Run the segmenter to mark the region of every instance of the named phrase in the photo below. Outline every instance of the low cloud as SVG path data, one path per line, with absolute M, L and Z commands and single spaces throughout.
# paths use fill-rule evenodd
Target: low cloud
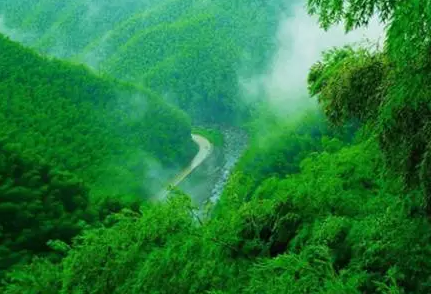
M 4 16 L 2 15 L 0 15 L 0 33 L 7 36 L 11 39 L 17 41 L 22 41 L 23 35 L 17 30 L 11 28 L 6 25 L 6 20 Z
M 342 25 L 334 26 L 326 32 L 319 27 L 317 16 L 308 16 L 304 5 L 294 5 L 289 14 L 284 14 L 280 21 L 277 36 L 277 49 L 267 72 L 255 76 L 250 79 L 240 78 L 240 83 L 246 97 L 264 96 L 274 108 L 284 114 L 315 106 L 314 99 L 308 98 L 307 87 L 307 75 L 311 66 L 321 58 L 321 52 L 336 46 L 342 46 L 348 44 L 368 41 L 382 43 L 385 36 L 384 25 L 380 24 L 377 19 L 373 19 L 367 28 L 361 28 L 346 34 Z

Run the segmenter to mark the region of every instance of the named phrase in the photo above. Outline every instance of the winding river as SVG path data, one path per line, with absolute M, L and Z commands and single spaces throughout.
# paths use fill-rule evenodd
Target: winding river
M 213 145 L 204 137 L 200 135 L 196 134 L 192 134 L 192 140 L 197 144 L 199 148 L 198 152 L 192 160 L 190 164 L 179 173 L 175 177 L 175 178 L 170 181 L 167 189 L 165 189 L 157 195 L 157 200 L 162 200 L 166 198 L 169 193 L 169 188 L 178 186 L 181 182 L 206 160 L 211 154 L 213 150 Z
M 169 192 L 170 188 L 179 186 L 185 192 L 191 196 L 193 201 L 199 205 L 210 202 L 216 203 L 220 197 L 234 167 L 237 162 L 246 148 L 248 143 L 248 138 L 246 132 L 236 128 L 223 128 L 218 130 L 223 134 L 224 140 L 223 146 L 214 147 L 205 137 L 197 134 L 192 134 L 192 139 L 198 145 L 199 150 L 188 166 L 176 175 L 173 179 L 169 181 L 167 188 L 163 190 L 156 196 L 156 200 L 165 200 Z

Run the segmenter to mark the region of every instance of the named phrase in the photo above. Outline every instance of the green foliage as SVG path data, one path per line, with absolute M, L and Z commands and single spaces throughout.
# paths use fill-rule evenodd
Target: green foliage
M 27 261 L 35 254 L 53 253 L 47 245 L 48 240 L 61 240 L 70 243 L 72 238 L 86 227 L 86 223 L 94 221 L 96 216 L 89 206 L 88 190 L 81 180 L 71 173 L 55 170 L 30 154 L 23 153 L 14 148 L 13 144 L 1 142 L 0 147 L 1 164 L 0 171 L 0 269 L 2 273 L 14 264 Z
M 19 144 L 21 149 L 40 155 L 52 166 L 72 171 L 86 180 L 90 186 L 98 185 L 119 192 L 138 193 L 141 189 L 147 166 L 143 164 L 147 158 L 158 159 L 164 165 L 184 164 L 196 150 L 190 138 L 190 122 L 184 114 L 163 102 L 158 96 L 146 90 L 141 90 L 126 84 L 122 84 L 110 79 L 97 77 L 82 66 L 76 66 L 55 60 L 48 60 L 0 36 L 0 63 L 3 67 L 0 77 L 0 94 L 3 98 L 0 102 L 0 115 L 2 122 L 0 137 L 4 137 L 7 141 Z M 109 174 L 109 170 L 116 168 L 116 173 Z
M 0 157 L 0 271 L 5 271 L 15 264 L 29 262 L 34 255 L 44 255 L 58 259 L 65 254 L 65 250 L 55 253 L 51 250 L 66 249 L 60 243 L 49 240 L 60 240 L 66 245 L 90 223 L 103 220 L 111 213 L 120 211 L 125 205 L 137 211 L 142 196 L 148 193 L 143 183 L 147 176 L 146 161 L 158 159 L 163 165 L 172 166 L 186 163 L 196 148 L 190 138 L 191 125 L 185 114 L 168 105 L 153 93 L 107 78 L 97 77 L 84 67 L 42 57 L 0 35 L 0 64 L 2 68 L 0 75 Z
M 424 203 L 429 209 L 431 196 L 429 186 L 428 163 L 431 110 L 429 104 L 431 77 L 430 56 L 431 40 L 423 37 L 429 33 L 431 16 L 430 2 L 426 0 L 402 1 L 373 1 L 360 1 L 346 8 L 345 3 L 351 1 L 341 1 L 337 4 L 330 1 L 309 1 L 309 9 L 322 15 L 321 23 L 325 26 L 342 19 L 349 23 L 360 25 L 367 23 L 372 14 L 374 8 L 380 9 L 380 19 L 387 22 L 387 36 L 384 52 L 370 53 L 363 49 L 354 50 L 348 49 L 337 50 L 324 56 L 323 63 L 319 63 L 314 66 L 309 77 L 311 93 L 317 94 L 329 118 L 337 124 L 346 120 L 357 118 L 370 125 L 374 126 L 390 172 L 400 174 L 408 190 L 420 186 L 424 194 Z
M 270 29 L 275 30 L 275 20 L 270 24 L 271 17 L 267 16 L 271 10 L 271 5 L 260 3 L 255 7 L 243 1 L 233 7 L 225 1 L 204 4 L 198 1 L 171 1 L 168 5 L 160 4 L 164 9 L 155 8 L 151 11 L 136 15 L 130 20 L 117 27 L 108 38 L 97 44 L 112 51 L 100 65 L 102 69 L 118 77 L 130 79 L 135 82 L 140 83 L 167 94 L 168 99 L 188 112 L 197 122 L 233 122 L 243 107 L 238 99 L 237 72 L 245 52 L 254 56 L 258 60 L 262 60 L 272 41 L 264 38 L 264 31 Z M 259 35 L 259 47 L 250 40 L 257 40 Z M 168 19 L 163 24 L 159 19 Z
M 61 289 L 61 282 L 60 278 L 61 274 L 61 268 L 45 259 L 35 259 L 31 264 L 15 270 L 13 272 L 9 273 L 7 279 L 11 285 L 1 293 L 10 294 L 36 294 L 34 293 L 58 294 Z
M 330 152 L 338 151 L 345 143 L 350 141 L 354 130 L 354 126 L 347 126 L 343 128 L 330 128 L 324 120 L 324 117 L 320 114 L 311 112 L 302 114 L 297 117 L 280 120 L 276 119 L 270 123 L 264 123 L 271 119 L 265 118 L 265 122 L 259 118 L 255 120 L 254 125 L 250 127 L 252 134 L 252 139 L 245 153 L 238 162 L 233 175 L 229 180 L 226 189 L 227 192 L 231 190 L 236 192 L 241 201 L 249 200 L 254 195 L 260 195 L 260 184 L 268 186 L 273 186 L 273 181 L 277 181 L 276 179 L 282 178 L 289 174 L 294 174 L 300 172 L 300 164 L 303 159 L 313 152 L 326 150 Z M 221 199 L 220 206 L 223 206 L 223 199 Z
M 165 204 L 144 206 L 140 214 L 125 211 L 115 217 L 115 224 L 109 227 L 90 230 L 77 239 L 60 266 L 60 275 L 56 281 L 50 280 L 45 283 L 62 284 L 60 293 L 173 293 L 413 293 L 426 293 L 431 290 L 428 278 L 431 273 L 431 265 L 428 258 L 431 248 L 429 242 L 431 227 L 423 215 L 417 190 L 405 195 L 401 185 L 394 179 L 387 179 L 384 173 L 383 158 L 376 141 L 370 140 L 331 152 L 325 151 L 311 154 L 302 161 L 299 172 L 280 179 L 273 178 L 270 185 L 264 182 L 258 189 L 259 193 L 247 202 L 237 201 L 235 192 L 231 191 L 223 195 L 226 204 L 222 214 L 211 219 L 198 221 L 189 199 L 177 194 Z M 18 279 L 10 279 L 5 286 L 5 291 L 29 288 L 28 283 Z M 30 268 L 22 268 L 18 272 L 31 277 Z
M 224 286 L 227 277 L 237 274 L 232 264 L 232 269 L 225 267 L 225 262 L 222 257 L 226 255 L 222 249 L 205 241 L 208 237 L 197 227 L 190 215 L 190 202 L 184 197 L 178 196 L 171 199 L 167 204 L 145 207 L 141 210 L 142 216 L 125 211 L 117 216 L 117 223 L 112 227 L 87 231 L 84 235 L 76 240 L 74 248 L 62 263 L 61 275 L 65 277 L 56 293 L 174 293 L 203 293 L 213 285 L 220 287 Z M 14 278 L 19 273 L 12 273 L 10 286 L 6 287 L 6 291 L 13 293 L 11 289 L 25 289 L 30 282 L 35 286 L 36 280 L 30 281 Z M 25 268 L 21 270 L 28 276 L 30 268 Z
M 42 52 L 83 62 L 119 78 L 143 85 L 164 94 L 167 100 L 174 103 L 189 113 L 196 122 L 234 122 L 239 118 L 246 116 L 245 106 L 239 98 L 239 90 L 237 82 L 238 71 L 248 76 L 265 69 L 269 58 L 276 47 L 275 41 L 270 37 L 275 33 L 278 23 L 278 9 L 285 4 L 280 0 L 274 2 L 256 1 L 199 1 L 195 0 L 129 1 L 122 3 L 113 3 L 109 1 L 78 0 L 74 1 L 47 0 L 37 1 L 33 0 L 25 5 L 20 1 L 7 4 L 0 4 L 0 13 L 4 15 L 6 26 L 28 35 L 22 40 Z
M 223 135 L 220 131 L 215 128 L 207 127 L 193 127 L 192 129 L 192 133 L 198 134 L 203 136 L 209 140 L 214 146 L 218 147 L 222 147 L 224 143 L 224 139 Z
M 332 25 L 342 22 L 344 22 L 346 30 L 348 31 L 361 26 L 367 25 L 372 17 L 377 13 L 381 21 L 385 22 L 391 19 L 393 13 L 400 1 L 384 0 L 338 0 L 334 1 L 326 0 L 307 0 L 307 6 L 310 14 L 317 14 L 319 17 L 320 24 L 324 29 L 328 29 Z
M 281 255 L 273 259 L 267 260 L 253 267 L 251 274 L 251 283 L 243 293 L 302 293 L 360 293 L 356 287 L 358 286 L 355 277 L 345 281 L 338 277 L 331 264 L 331 256 L 328 248 L 324 246 L 316 246 L 305 249 L 300 255 L 293 254 L 287 254 Z
M 382 87 L 383 81 L 386 77 L 387 65 L 382 54 L 377 53 L 373 54 L 364 49 L 355 50 L 350 47 L 345 47 L 340 49 L 334 49 L 324 53 L 322 62 L 316 63 L 311 69 L 308 78 L 309 88 L 311 95 L 318 95 L 319 102 L 323 108 L 326 115 L 333 124 L 341 125 L 350 120 L 357 120 L 365 122 L 376 117 L 378 111 L 384 95 Z
M 251 126 L 252 142 L 231 177 L 214 214 L 208 219 L 202 219 L 190 199 L 178 193 L 164 203 L 144 205 L 139 212 L 128 210 L 109 216 L 103 224 L 87 229 L 69 245 L 64 240 L 50 242 L 46 246 L 55 250 L 63 259 L 36 259 L 29 265 L 16 268 L 6 276 L 2 293 L 17 293 L 51 292 L 58 293 L 214 293 L 326 293 L 431 293 L 431 225 L 429 221 L 430 170 L 429 119 L 430 75 L 428 27 L 430 23 L 428 0 L 400 1 L 367 0 L 353 1 L 325 1 L 309 0 L 309 11 L 320 15 L 323 27 L 345 20 L 347 30 L 367 23 L 377 8 L 381 19 L 388 22 L 389 32 L 384 50 L 375 52 L 348 47 L 329 51 L 311 70 L 309 79 L 311 95 L 317 95 L 329 124 L 319 115 L 302 116 L 293 122 L 260 117 Z M 193 59 L 186 58 L 198 48 L 207 48 L 197 40 L 186 39 L 185 33 L 201 32 L 220 24 L 208 5 L 205 12 L 193 14 L 195 18 L 186 18 L 188 7 L 166 23 L 144 28 L 138 33 L 132 31 L 133 24 L 121 27 L 130 31 L 121 44 L 124 56 L 128 53 L 139 61 L 131 74 L 138 75 L 140 66 L 154 61 L 151 81 L 162 90 L 164 81 L 175 82 L 170 73 L 172 64 L 187 67 L 182 61 L 198 66 Z M 232 61 L 239 44 L 230 41 L 213 56 L 215 61 L 229 48 L 226 59 Z M 33 190 L 11 188 L 11 196 L 27 201 Z M 139 45 L 160 50 L 150 57 L 136 55 Z M 203 91 L 215 85 L 211 79 L 208 83 L 204 80 L 191 84 Z M 120 211 L 121 205 L 107 201 L 103 213 L 107 210 Z M 165 38 L 171 39 L 175 54 L 164 46 L 157 46 Z M 222 0 L 220 8 L 244 7 L 241 2 L 230 4 Z M 190 81 L 188 71 L 178 72 L 178 79 Z M 120 55 L 108 61 L 111 65 L 122 66 Z M 233 100 L 216 97 L 224 103 L 210 106 L 225 107 Z M 220 36 L 230 36 L 230 30 L 221 24 Z M 69 207 L 70 199 L 59 198 L 60 206 Z M 94 105 L 108 107 L 112 104 L 91 100 Z M 221 72 L 230 73 L 228 65 L 222 62 Z M 353 134 L 360 122 L 362 128 L 358 135 Z M 39 184 L 25 177 L 26 188 L 31 183 Z M 182 94 L 196 89 L 191 87 L 182 89 Z M 60 183 L 68 192 L 76 189 Z M 61 179 L 75 183 L 72 176 Z M 200 101 L 201 92 L 191 98 Z M 15 149 L 20 156 L 29 152 Z M 17 135 L 9 131 L 7 140 Z M 52 179 L 51 185 L 58 185 L 58 180 Z M 203 40 L 210 41 L 204 36 L 196 34 Z M 9 165 L 8 156 L 2 161 Z M 148 45 L 142 41 L 148 36 Z

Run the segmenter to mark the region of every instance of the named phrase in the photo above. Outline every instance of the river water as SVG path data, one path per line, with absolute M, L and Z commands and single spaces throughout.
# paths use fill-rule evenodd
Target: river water
M 202 165 L 201 165 L 179 185 L 179 188 L 191 196 L 194 203 L 201 207 L 209 202 L 216 203 L 220 197 L 232 171 L 241 156 L 247 147 L 248 143 L 248 137 L 246 132 L 238 128 L 230 127 L 217 128 L 223 134 L 224 140 L 223 146 L 215 147 L 213 152 L 210 157 L 206 159 Z
M 235 165 L 247 147 L 248 141 L 247 133 L 242 130 L 234 128 L 227 128 L 222 130 L 224 138 L 223 154 L 224 159 L 220 169 L 220 173 L 215 182 L 214 186 L 211 191 L 211 195 L 209 199 L 213 203 L 217 202 L 222 193 L 224 188 L 233 169 Z

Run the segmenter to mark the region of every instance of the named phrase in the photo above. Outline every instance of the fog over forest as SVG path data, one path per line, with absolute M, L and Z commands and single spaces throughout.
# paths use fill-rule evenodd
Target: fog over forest
M 346 293 L 408 294 L 431 293 L 431 142 L 431 37 L 431 0 L 392 1 L 380 0 L 235 0 L 125 0 L 2 0 L 0 10 L 0 294 L 138 294 L 145 293 L 248 294 Z

